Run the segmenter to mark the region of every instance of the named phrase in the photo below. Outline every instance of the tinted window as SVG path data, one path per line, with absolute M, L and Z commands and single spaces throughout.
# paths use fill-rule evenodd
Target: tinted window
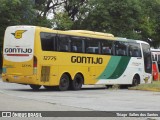
M 128 55 L 132 57 L 141 57 L 141 53 L 140 44 L 136 43 L 129 43 L 128 50 Z
M 151 54 L 149 45 L 145 44 L 142 44 L 143 54 L 144 58 L 144 62 L 145 72 L 147 73 L 151 73 L 152 71 L 152 65 Z
M 82 53 L 83 52 L 82 48 L 83 48 L 82 42 L 82 38 L 80 37 L 71 37 L 71 52 L 75 52 Z
M 160 60 L 160 55 L 158 55 L 158 63 Z
M 112 50 L 113 42 L 114 41 L 108 41 L 110 40 L 107 41 L 105 40 L 101 42 L 102 48 L 102 54 L 111 55 L 113 54 L 113 48 Z
M 127 54 L 127 43 L 125 42 L 120 41 L 116 41 L 115 44 L 115 54 L 119 56 L 126 56 Z
M 154 56 L 152 53 L 152 60 L 155 61 Z
M 41 40 L 41 44 L 42 50 L 47 51 L 54 51 L 56 46 L 55 47 L 56 34 L 50 33 L 40 33 Z
M 86 53 L 91 53 L 98 54 L 99 52 L 99 42 L 95 39 L 88 39 L 86 40 L 85 41 L 85 47 Z
M 64 35 L 59 35 L 58 38 L 58 51 L 65 52 L 71 51 L 70 50 L 70 41 L 71 41 L 68 36 Z
M 155 54 L 155 61 L 158 61 L 157 54 Z

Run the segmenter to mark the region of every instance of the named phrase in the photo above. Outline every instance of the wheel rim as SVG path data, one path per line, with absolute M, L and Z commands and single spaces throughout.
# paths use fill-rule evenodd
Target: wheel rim
M 137 76 L 136 75 L 133 79 L 133 86 L 137 86 L 139 84 Z
M 60 80 L 59 89 L 60 90 L 64 91 L 68 89 L 69 87 L 69 78 L 65 73 L 61 78 Z
M 68 84 L 68 80 L 69 79 L 63 78 L 61 80 L 60 86 L 61 84 L 61 87 L 66 87 Z
M 72 82 L 72 84 L 71 89 L 76 90 L 80 90 L 82 86 L 83 82 L 83 77 L 79 74 L 77 74 Z
M 75 83 L 75 87 L 78 88 L 80 87 L 82 83 L 81 78 L 77 77 L 79 78 L 76 78 Z
M 134 79 L 134 84 L 135 86 L 139 84 L 138 83 L 137 79 Z

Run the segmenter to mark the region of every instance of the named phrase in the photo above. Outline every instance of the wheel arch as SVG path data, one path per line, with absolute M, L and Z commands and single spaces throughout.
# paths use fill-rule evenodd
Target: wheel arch
M 69 72 L 65 72 L 61 74 L 61 77 L 64 73 L 65 74 L 70 78 L 68 79 L 72 80 L 71 74 Z
M 139 74 L 137 73 L 136 72 L 133 76 L 133 78 L 136 77 L 138 81 L 138 84 L 142 83 L 141 82 L 141 78 Z M 133 82 L 133 81 L 132 80 L 132 82 Z

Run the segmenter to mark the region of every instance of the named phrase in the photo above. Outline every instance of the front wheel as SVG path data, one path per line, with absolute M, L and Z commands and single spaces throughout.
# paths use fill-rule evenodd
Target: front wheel
M 31 84 L 30 87 L 34 90 L 39 90 L 41 86 L 42 85 L 35 85 Z
M 138 75 L 136 75 L 133 77 L 132 86 L 138 86 L 136 85 L 140 84 L 140 80 Z

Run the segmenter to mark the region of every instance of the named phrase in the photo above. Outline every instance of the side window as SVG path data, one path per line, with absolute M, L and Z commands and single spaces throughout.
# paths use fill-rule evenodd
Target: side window
M 128 55 L 132 57 L 141 57 L 142 56 L 141 53 L 140 44 L 136 43 L 129 43 L 128 50 Z
M 107 55 L 112 55 L 113 53 L 113 48 L 112 50 L 113 42 L 113 41 L 106 40 L 108 41 L 104 40 L 101 42 L 102 48 L 102 54 Z
M 70 51 L 70 40 L 68 36 L 64 35 L 59 35 L 58 38 L 58 51 L 62 52 L 66 52 Z
M 158 61 L 158 58 L 156 53 L 155 56 L 155 61 Z
M 158 53 L 158 63 L 160 60 L 160 55 Z
M 82 47 L 83 49 L 82 38 L 80 37 L 70 37 L 71 41 L 71 52 L 72 52 L 82 53 L 83 52 Z
M 90 38 L 92 39 L 86 39 L 85 42 L 85 49 L 86 53 L 100 54 L 99 53 L 99 44 L 98 40 L 94 39 Z
M 55 42 L 56 40 L 56 34 L 51 33 L 47 33 L 41 32 L 43 33 L 40 33 L 41 42 L 41 46 L 43 51 L 52 51 L 56 50 Z
M 127 42 L 117 41 L 115 43 L 115 54 L 118 56 L 127 56 Z
M 154 54 L 152 52 L 152 60 L 155 61 Z

